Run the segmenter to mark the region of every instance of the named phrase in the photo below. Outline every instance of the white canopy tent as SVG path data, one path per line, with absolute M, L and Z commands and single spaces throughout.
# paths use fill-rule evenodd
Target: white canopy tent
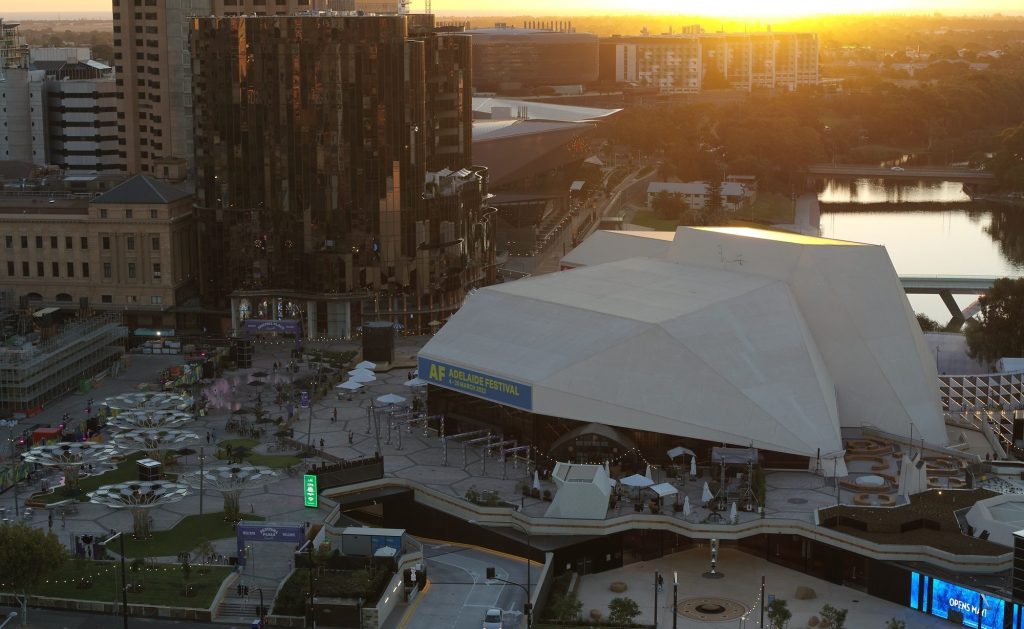
M 649 487 L 649 489 L 655 493 L 659 499 L 661 499 L 678 493 L 678 489 L 670 483 L 659 483 Z
M 359 383 L 352 380 L 348 380 L 337 385 L 336 385 L 335 389 L 343 389 L 353 391 L 360 389 L 363 385 Z

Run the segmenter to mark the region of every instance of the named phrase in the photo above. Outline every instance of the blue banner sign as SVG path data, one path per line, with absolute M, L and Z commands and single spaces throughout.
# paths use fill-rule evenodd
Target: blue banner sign
M 309 392 L 306 390 L 302 390 L 300 393 L 300 408 L 309 408 Z
M 246 544 L 253 542 L 289 542 L 299 546 L 305 539 L 305 528 L 299 524 L 240 524 L 236 526 L 236 537 L 238 553 L 238 564 L 244 566 L 246 562 Z
M 476 371 L 471 370 L 423 357 L 418 357 L 418 376 L 429 383 L 505 405 L 512 406 L 528 411 L 532 410 L 532 387 L 527 385 Z
M 1005 601 L 995 596 L 983 594 L 977 591 L 912 571 L 911 578 L 910 606 L 940 618 L 962 622 L 962 626 L 974 629 L 1004 629 Z

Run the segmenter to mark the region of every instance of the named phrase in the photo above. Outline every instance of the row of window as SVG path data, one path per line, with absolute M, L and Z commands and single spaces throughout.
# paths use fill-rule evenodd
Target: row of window
M 126 209 L 124 212 L 124 219 L 134 219 L 134 209 Z M 100 208 L 100 218 L 110 218 L 110 212 L 105 208 Z M 154 219 L 158 218 L 158 209 L 149 209 L 149 218 Z
M 136 250 L 136 236 L 126 236 L 125 241 L 127 250 Z M 111 236 L 101 236 L 101 245 L 103 250 L 111 250 Z M 153 235 L 150 239 L 151 249 L 155 251 L 160 250 L 160 238 Z M 50 249 L 58 249 L 60 240 L 58 236 L 49 236 Z M 5 248 L 14 249 L 14 235 L 5 235 Z M 73 249 L 73 236 L 64 236 L 64 249 Z M 20 238 L 20 248 L 25 249 L 29 247 L 29 237 L 23 234 Z M 35 247 L 41 250 L 44 246 L 44 236 L 36 235 L 35 240 Z M 88 237 L 80 236 L 80 249 L 88 249 Z M 131 210 L 126 210 L 126 218 L 131 218 Z M 105 210 L 101 210 L 101 217 L 106 218 Z M 156 210 L 152 210 L 154 219 Z
M 75 262 L 66 262 L 64 278 L 76 278 Z M 103 278 L 112 280 L 113 274 L 113 264 L 109 262 L 103 262 Z M 137 279 L 137 264 L 130 261 L 127 265 L 127 279 Z M 31 263 L 24 260 L 21 264 L 21 277 L 31 277 Z M 61 277 L 61 262 L 51 262 L 51 277 Z M 161 263 L 152 263 L 152 277 L 159 280 L 162 276 Z M 7 277 L 16 277 L 16 262 L 7 260 Z M 46 267 L 44 262 L 36 262 L 36 277 L 46 277 L 45 271 Z M 81 265 L 81 278 L 90 278 L 90 264 L 84 261 Z

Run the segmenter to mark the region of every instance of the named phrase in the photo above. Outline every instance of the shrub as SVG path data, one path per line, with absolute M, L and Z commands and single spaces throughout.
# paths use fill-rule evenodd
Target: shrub
M 626 597 L 615 597 L 609 604 L 609 621 L 614 624 L 628 625 L 632 625 L 636 617 L 640 615 L 640 610 L 639 606 L 633 599 Z
M 886 629 L 906 629 L 906 624 L 904 621 L 894 618 L 893 618 L 886 622 Z
M 792 614 L 788 609 L 788 605 L 784 599 L 774 599 L 766 608 L 768 618 L 772 629 L 783 629 L 788 621 L 792 618 Z
M 838 609 L 826 603 L 821 610 L 820 614 L 822 621 L 822 625 L 823 629 L 845 629 L 845 620 L 849 610 L 843 609 Z
M 575 594 L 571 592 L 554 597 L 548 604 L 547 610 L 552 618 L 559 621 L 574 621 L 578 620 L 582 611 L 582 602 L 578 600 Z

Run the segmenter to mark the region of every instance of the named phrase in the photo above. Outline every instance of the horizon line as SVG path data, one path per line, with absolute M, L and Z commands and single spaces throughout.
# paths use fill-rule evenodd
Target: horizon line
M 879 16 L 884 17 L 915 17 L 940 19 L 951 18 L 987 18 L 992 19 L 1024 17 L 1024 10 L 1006 11 L 985 11 L 953 13 L 905 10 L 852 12 L 816 12 L 785 14 L 752 14 L 746 15 L 699 13 L 670 13 L 654 11 L 611 11 L 587 13 L 544 12 L 524 13 L 505 13 L 477 10 L 454 10 L 452 11 L 435 11 L 434 15 L 440 17 L 484 17 L 507 18 L 556 17 L 570 18 L 611 16 L 664 17 L 720 19 L 745 21 L 770 19 L 777 20 L 796 20 L 800 19 Z M 112 11 L 99 10 L 89 11 L 49 11 L 6 12 L 0 17 L 5 19 L 70 20 L 87 20 L 87 16 L 96 16 L 100 19 L 112 19 Z M 414 10 L 408 14 L 423 14 Z

